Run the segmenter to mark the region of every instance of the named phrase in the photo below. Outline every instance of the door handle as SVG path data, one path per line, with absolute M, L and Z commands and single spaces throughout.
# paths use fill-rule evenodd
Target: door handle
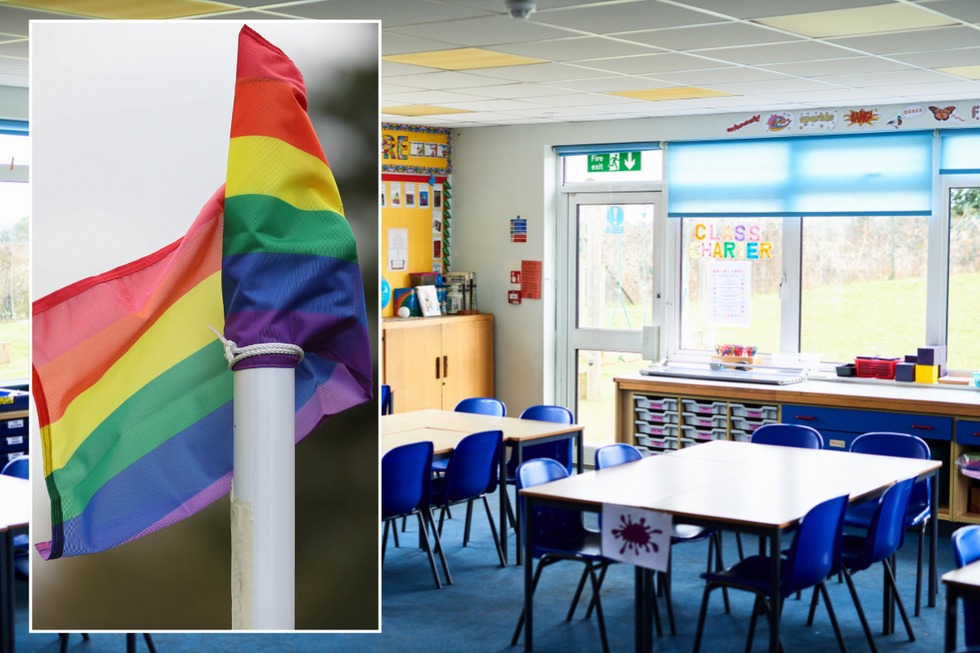
M 435 360 L 435 364 L 436 380 L 440 379 L 440 374 L 439 357 L 437 356 Z
M 446 378 L 448 377 L 448 356 L 444 355 L 443 358 L 443 377 Z

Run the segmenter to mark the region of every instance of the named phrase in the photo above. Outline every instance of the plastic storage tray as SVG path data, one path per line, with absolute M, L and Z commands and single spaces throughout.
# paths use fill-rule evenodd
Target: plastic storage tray
M 28 403 L 29 393 L 24 391 L 8 389 L 0 389 L 0 411 L 28 410 Z
M 677 399 L 669 398 L 650 397 L 638 395 L 634 397 L 636 407 L 653 411 L 677 411 Z
M 692 426 L 684 425 L 680 427 L 682 435 L 682 437 L 701 441 L 722 439 L 726 439 L 726 429 L 722 428 L 706 429 L 698 429 Z
M 636 411 L 638 419 L 649 422 L 656 423 L 677 424 L 677 413 L 672 411 L 652 411 L 640 408 L 636 408 Z
M 737 403 L 731 403 L 730 405 L 733 416 L 754 419 L 761 419 L 776 420 L 778 415 L 778 409 L 776 406 L 758 405 L 749 405 Z
M 733 429 L 731 432 L 732 438 L 734 441 L 745 442 L 749 442 L 751 438 L 751 433 L 745 431 Z
M 700 444 L 704 440 L 699 440 L 688 438 L 681 438 L 679 443 L 680 448 L 684 448 L 695 445 Z
M 755 421 L 740 417 L 732 417 L 731 422 L 733 429 L 751 432 L 764 425 L 771 424 L 775 424 L 776 420 L 769 420 Z
M 701 402 L 689 399 L 683 399 L 682 402 L 684 411 L 700 414 L 706 414 L 725 415 L 727 412 L 727 406 L 726 402 Z
M 2 419 L 3 413 L 0 413 L 0 439 L 7 436 L 15 435 L 28 434 L 29 417 L 21 417 L 14 419 Z
M 714 415 L 710 416 L 697 414 L 685 411 L 682 415 L 684 419 L 684 423 L 691 426 L 706 428 L 726 428 L 727 418 L 723 415 Z
M 670 424 L 658 424 L 636 420 L 635 425 L 638 432 L 644 435 L 662 437 L 675 437 L 677 434 L 677 426 Z

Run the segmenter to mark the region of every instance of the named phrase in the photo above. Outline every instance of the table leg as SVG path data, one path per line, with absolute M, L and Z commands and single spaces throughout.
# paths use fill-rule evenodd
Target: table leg
M 635 602 L 635 653 L 643 653 L 644 649 L 644 637 L 646 625 L 645 616 L 645 602 L 644 577 L 643 568 L 639 566 L 634 566 Z
M 945 622 L 945 630 L 944 649 L 945 653 L 951 653 L 956 649 L 957 631 L 957 611 L 958 597 L 956 592 L 951 585 L 947 584 L 946 589 Z
M 522 534 L 522 526 L 521 519 L 515 514 L 515 522 L 516 564 L 519 565 L 523 563 L 523 555 L 522 548 L 523 543 Z M 519 468 L 523 460 L 523 442 L 517 441 L 515 450 L 516 462 L 515 469 Z M 515 499 L 515 503 L 519 506 L 519 500 Z M 515 496 L 516 498 L 516 483 L 515 485 Z
M 938 593 L 937 550 L 938 532 L 938 509 L 939 477 L 938 472 L 932 478 L 931 486 L 930 509 L 931 507 L 930 530 L 929 574 L 928 607 L 935 607 Z
M 533 539 L 533 499 L 526 497 L 524 505 L 524 519 L 526 526 L 526 535 L 524 543 L 525 550 L 524 561 L 524 612 L 525 616 L 524 629 L 525 651 L 532 652 L 533 640 L 533 557 L 532 553 Z M 518 553 L 520 553 L 520 545 L 521 541 L 518 537 Z M 520 515 L 515 522 L 520 523 Z
M 580 474 L 584 473 L 584 431 L 580 431 L 576 434 L 575 439 L 577 450 L 577 472 Z
M 654 580 L 655 575 L 653 569 L 643 568 L 644 582 L 644 627 L 643 631 L 644 637 L 644 645 L 642 653 L 652 653 L 653 649 L 654 629 L 653 617 L 654 603 L 656 600 L 656 586 Z
M 27 530 L 23 529 L 9 529 L 0 533 L 0 653 L 14 653 L 15 642 L 14 623 L 14 601 L 15 595 L 14 586 L 15 582 L 13 537 L 17 530 Z
M 782 604 L 780 597 L 779 588 L 781 576 L 781 529 L 775 528 L 771 536 L 771 587 L 770 591 L 772 618 L 772 626 L 770 630 L 770 653 L 779 653 L 779 639 L 781 610 Z M 764 538 L 760 536 L 760 542 L 764 542 Z
M 499 503 L 500 542 L 504 558 L 505 566 L 507 563 L 508 556 L 507 535 L 507 510 L 509 502 L 509 498 L 506 474 L 506 448 L 502 442 L 500 447 L 499 464 L 499 476 L 498 487 L 500 492 Z

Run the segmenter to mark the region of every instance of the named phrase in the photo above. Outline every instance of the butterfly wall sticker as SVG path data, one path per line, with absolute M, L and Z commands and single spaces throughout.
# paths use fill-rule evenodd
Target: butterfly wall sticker
M 939 121 L 947 121 L 956 110 L 956 106 L 948 106 L 944 108 L 940 108 L 935 106 L 930 106 L 928 107 L 933 114 L 935 119 Z

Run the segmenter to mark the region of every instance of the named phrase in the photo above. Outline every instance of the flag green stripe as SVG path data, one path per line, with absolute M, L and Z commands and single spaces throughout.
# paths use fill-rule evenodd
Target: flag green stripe
M 66 521 L 82 513 L 95 492 L 121 471 L 173 436 L 187 428 L 229 401 L 233 396 L 233 375 L 227 366 L 221 341 L 215 340 L 154 379 L 113 411 L 84 441 L 76 450 L 65 466 L 50 474 L 61 498 L 61 522 Z
M 278 198 L 266 195 L 251 194 L 227 197 L 225 201 L 223 256 L 251 253 L 277 253 L 327 256 L 357 263 L 356 243 L 349 225 L 343 215 L 329 210 L 301 210 Z

